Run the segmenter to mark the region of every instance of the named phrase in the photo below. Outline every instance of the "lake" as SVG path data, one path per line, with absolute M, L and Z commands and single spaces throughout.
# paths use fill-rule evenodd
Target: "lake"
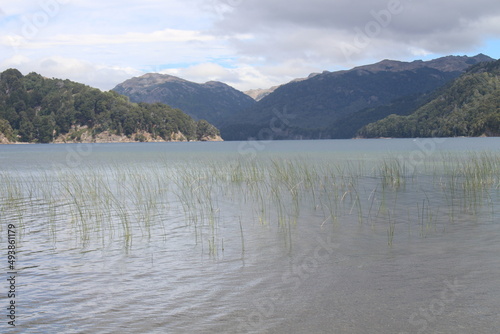
M 326 140 L 316 141 L 146 143 L 102 144 L 0 145 L 0 242 L 5 249 L 15 243 L 15 259 L 4 254 L 4 282 L 15 276 L 15 296 L 8 296 L 9 288 L 6 282 L 0 296 L 4 315 L 0 327 L 4 333 L 471 333 L 496 333 L 500 327 L 500 242 L 500 138 L 443 138 L 435 139 Z M 15 328 L 10 323 L 8 306 L 15 301 Z

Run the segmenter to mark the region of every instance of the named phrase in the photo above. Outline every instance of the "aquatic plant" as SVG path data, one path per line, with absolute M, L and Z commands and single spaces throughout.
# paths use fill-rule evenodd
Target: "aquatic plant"
M 368 163 L 359 160 L 343 161 L 337 159 L 302 157 L 284 158 L 264 156 L 253 159 L 236 158 L 230 155 L 219 159 L 203 158 L 202 163 L 178 159 L 173 162 L 160 161 L 146 165 L 124 165 L 110 164 L 97 168 L 85 165 L 78 169 L 64 168 L 26 173 L 0 171 L 0 213 L 23 226 L 32 221 L 41 220 L 47 226 L 55 244 L 59 230 L 70 228 L 84 246 L 99 234 L 103 246 L 119 237 L 126 247 L 131 247 L 135 238 L 154 238 L 153 231 L 161 231 L 165 239 L 174 213 L 183 214 L 185 227 L 193 231 L 195 244 L 212 257 L 218 257 L 222 250 L 232 246 L 229 238 L 225 238 L 221 224 L 232 224 L 239 231 L 242 253 L 246 248 L 243 223 L 252 221 L 266 229 L 276 228 L 283 237 L 284 245 L 291 246 L 293 229 L 299 224 L 317 224 L 323 226 L 330 224 L 334 228 L 344 222 L 368 222 L 375 233 L 382 227 L 387 231 L 388 246 L 393 246 L 400 223 L 406 223 L 410 235 L 413 226 L 417 226 L 421 237 L 437 232 L 439 223 L 446 227 L 443 217 L 451 224 L 464 216 L 476 218 L 489 206 L 494 214 L 495 194 L 500 190 L 500 154 L 492 152 L 469 152 L 465 154 L 445 154 L 424 161 L 410 172 L 405 161 L 390 155 Z M 246 214 L 238 212 L 238 208 L 245 208 Z

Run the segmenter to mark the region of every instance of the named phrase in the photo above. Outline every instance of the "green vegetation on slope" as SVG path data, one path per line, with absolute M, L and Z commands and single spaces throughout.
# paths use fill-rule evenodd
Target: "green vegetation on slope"
M 45 78 L 38 74 L 33 73 L 23 76 L 17 69 L 9 69 L 0 74 L 0 133 L 11 142 L 49 143 L 54 141 L 59 135 L 65 135 L 81 127 L 89 129 L 92 137 L 106 131 L 114 135 L 131 137 L 138 133 L 148 133 L 154 140 L 170 140 L 175 136 L 181 135 L 187 140 L 199 140 L 217 136 L 219 132 L 215 127 L 203 120 L 197 122 L 180 110 L 159 103 L 153 104 L 142 103 L 138 104 L 129 102 L 128 98 L 112 91 L 104 92 L 94 88 L 67 80 Z M 144 135 L 135 136 L 135 140 L 145 140 Z
M 129 97 L 131 102 L 145 102 L 149 103 L 160 102 L 180 109 L 195 119 L 204 119 L 218 127 L 231 115 L 240 113 L 247 109 L 256 103 L 252 98 L 241 92 L 223 83 L 212 81 L 202 84 L 192 82 L 179 78 L 164 74 L 150 73 L 140 77 L 136 77 L 128 80 L 116 86 L 113 90 L 118 93 Z
M 384 118 L 391 114 L 408 115 L 432 100 L 435 91 L 460 76 L 473 64 L 492 61 L 490 57 L 480 54 L 473 57 L 448 56 L 429 61 L 402 62 L 389 60 L 384 60 L 378 63 L 359 67 L 347 71 L 327 72 L 311 76 L 307 79 L 291 82 L 281 86 L 246 111 L 229 117 L 219 127 L 225 140 L 244 140 L 248 138 L 266 139 L 308 139 L 353 138 L 361 127 Z
M 235 116 L 219 127 L 224 137 L 229 140 L 242 140 L 242 136 L 258 138 L 258 133 L 238 132 L 238 125 L 260 125 L 261 128 L 269 125 L 278 113 L 285 113 L 290 116 L 287 124 L 291 131 L 285 138 L 289 139 L 298 135 L 308 138 L 340 138 L 338 131 L 328 131 L 325 126 L 332 125 L 332 130 L 335 123 L 345 118 L 350 118 L 359 111 L 370 108 L 384 107 L 401 98 L 426 93 L 442 86 L 460 75 L 460 72 L 444 72 L 429 68 L 420 68 L 415 70 L 398 72 L 384 71 L 353 70 L 341 73 L 324 73 L 303 81 L 290 83 L 281 87 L 260 101 L 244 114 Z M 350 137 L 354 136 L 356 130 L 367 123 L 362 124 L 362 119 L 356 119 L 357 127 Z
M 362 137 L 440 137 L 463 136 L 496 136 L 500 135 L 500 61 L 477 64 L 468 70 L 469 71 L 445 87 L 437 97 L 411 114 L 406 116 L 391 115 L 379 121 L 363 127 L 357 134 Z

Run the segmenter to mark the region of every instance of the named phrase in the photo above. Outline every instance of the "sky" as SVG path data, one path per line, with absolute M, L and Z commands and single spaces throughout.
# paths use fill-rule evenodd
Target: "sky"
M 106 90 L 132 77 L 153 72 L 173 75 L 199 83 L 215 80 L 224 82 L 240 90 L 271 87 L 318 72 L 342 70 L 387 59 L 410 61 L 420 59 L 426 60 L 448 55 L 473 55 L 484 53 L 496 59 L 500 58 L 500 0 L 218 0 L 20 0 L 14 1 L 0 0 L 0 71 L 10 68 L 17 68 L 24 74 L 36 72 L 48 77 L 68 79 Z

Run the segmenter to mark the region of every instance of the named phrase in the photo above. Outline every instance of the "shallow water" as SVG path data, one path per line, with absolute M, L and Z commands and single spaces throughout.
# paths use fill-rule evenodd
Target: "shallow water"
M 448 171 L 473 152 L 485 151 L 499 155 L 500 140 L 493 138 L 441 140 L 359 140 L 256 142 L 59 145 L 0 145 L 1 211 L 0 243 L 7 245 L 7 224 L 15 224 L 17 232 L 16 329 L 10 328 L 5 318 L 0 326 L 19 333 L 495 333 L 500 327 L 498 308 L 500 302 L 499 217 L 499 171 L 491 173 L 488 183 L 466 186 L 458 173 Z M 403 176 L 383 178 L 384 161 L 405 165 Z M 2 295 L 2 304 L 7 305 L 6 291 Z

